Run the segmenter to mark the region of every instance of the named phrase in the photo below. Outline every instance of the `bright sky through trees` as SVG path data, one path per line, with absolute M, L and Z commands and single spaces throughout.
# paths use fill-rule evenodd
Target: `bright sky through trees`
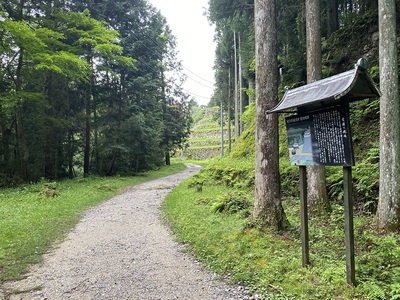
M 183 64 L 183 70 L 188 78 L 184 87 L 185 91 L 195 98 L 198 103 L 207 105 L 213 92 L 214 76 L 213 69 L 215 49 L 215 44 L 213 41 L 214 29 L 208 22 L 207 18 L 204 14 L 208 6 L 208 0 L 148 0 L 152 5 L 161 11 L 161 14 L 166 17 L 168 23 L 171 28 L 173 35 L 177 37 L 177 45 L 178 55 Z

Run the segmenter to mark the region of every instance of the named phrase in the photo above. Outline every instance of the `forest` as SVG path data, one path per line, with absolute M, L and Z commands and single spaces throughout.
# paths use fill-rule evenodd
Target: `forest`
M 264 295 L 266 299 L 400 299 L 400 189 L 398 67 L 400 0 L 209 0 L 206 16 L 216 29 L 215 90 L 209 108 L 222 107 L 224 114 L 222 123 L 217 109 L 212 121 L 227 128 L 227 150 L 223 157 L 195 163 L 206 165 L 202 171 L 176 190 L 165 203 L 165 213 L 181 242 L 190 245 L 192 252 L 212 269 L 247 287 L 250 293 Z M 22 184 L 77 177 L 131 175 L 168 164 L 176 150 L 186 147 L 193 123 L 204 118 L 203 109 L 181 88 L 185 78 L 176 55 L 176 41 L 164 17 L 144 0 L 124 1 L 18 1 L 6 0 L 0 3 L 1 64 L 0 101 L 0 187 L 5 189 Z M 290 164 L 284 118 L 288 115 L 272 116 L 265 113 L 281 100 L 285 91 L 352 69 L 361 57 L 368 61 L 367 71 L 382 93 L 380 99 L 367 99 L 350 104 L 350 116 L 355 163 L 353 170 L 354 221 L 356 249 L 356 282 L 346 282 L 343 222 L 344 183 L 342 167 L 311 168 L 307 169 L 310 215 L 311 265 L 301 266 L 301 246 L 299 211 L 299 170 Z
M 169 152 L 179 146 L 188 134 L 191 121 L 189 112 L 190 98 L 181 88 L 185 78 L 181 71 L 181 65 L 176 56 L 176 41 L 163 16 L 145 1 L 17 1 L 8 0 L 0 2 L 1 67 L 0 96 L 0 186 L 8 186 L 26 182 L 36 182 L 42 178 L 56 180 L 91 174 L 98 175 L 133 174 L 139 171 L 152 169 L 169 162 Z

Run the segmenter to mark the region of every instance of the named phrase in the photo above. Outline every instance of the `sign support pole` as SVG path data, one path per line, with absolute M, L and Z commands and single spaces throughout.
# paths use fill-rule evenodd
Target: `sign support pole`
M 299 166 L 300 176 L 300 209 L 301 227 L 302 249 L 302 263 L 303 267 L 310 265 L 309 252 L 309 242 L 308 219 L 307 195 L 307 177 L 306 166 Z
M 354 246 L 354 236 L 353 213 L 353 208 L 352 185 L 352 167 L 343 167 L 343 171 L 344 197 L 344 203 L 345 225 L 345 231 L 346 253 L 346 269 L 347 283 L 352 286 L 355 286 L 356 283 L 355 278 L 355 269 Z

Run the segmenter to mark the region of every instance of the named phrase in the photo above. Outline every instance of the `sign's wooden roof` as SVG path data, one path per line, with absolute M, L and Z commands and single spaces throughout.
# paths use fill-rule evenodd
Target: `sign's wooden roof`
M 364 99 L 380 97 L 380 92 L 373 81 L 368 75 L 366 71 L 366 60 L 360 59 L 354 69 L 337 75 L 333 76 L 296 88 L 287 91 L 281 101 L 272 109 L 267 112 L 272 113 L 294 112 L 298 109 L 311 110 L 315 110 L 340 104 L 342 98 L 351 102 Z

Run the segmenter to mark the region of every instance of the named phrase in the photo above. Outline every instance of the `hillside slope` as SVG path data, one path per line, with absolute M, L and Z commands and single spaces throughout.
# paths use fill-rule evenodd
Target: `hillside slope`
M 188 145 L 182 154 L 185 158 L 199 160 L 203 160 L 215 157 L 221 155 L 221 136 L 220 113 L 220 107 L 203 107 L 195 107 L 193 114 L 194 122 L 191 134 L 188 140 Z M 224 138 L 224 152 L 226 152 L 228 148 L 228 127 L 226 119 L 228 119 L 224 115 L 224 130 L 223 134 Z M 233 126 L 231 126 L 231 135 L 233 138 L 233 131 L 232 133 Z

